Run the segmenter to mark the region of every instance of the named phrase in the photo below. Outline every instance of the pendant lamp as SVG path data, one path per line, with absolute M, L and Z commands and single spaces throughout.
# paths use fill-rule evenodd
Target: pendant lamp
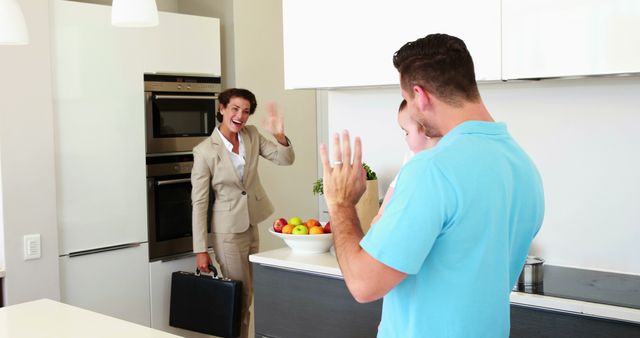
M 0 45 L 24 45 L 29 43 L 29 39 L 28 32 L 22 11 L 16 0 L 0 0 Z
M 112 25 L 120 27 L 150 27 L 158 25 L 158 13 L 155 0 L 113 0 L 112 5 L 112 14 L 111 21 Z

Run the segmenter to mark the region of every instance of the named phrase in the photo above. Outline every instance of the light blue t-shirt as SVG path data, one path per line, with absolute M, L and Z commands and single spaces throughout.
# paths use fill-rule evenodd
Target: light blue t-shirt
M 542 182 L 538 172 L 531 160 L 509 135 L 503 123 L 468 121 L 459 125 L 444 136 L 435 148 L 419 153 L 402 168 L 392 197 L 381 218 L 360 242 L 362 248 L 378 261 L 409 275 L 384 297 L 382 316 L 377 337 L 508 337 L 510 326 L 509 294 L 522 268 L 532 240 L 541 226 L 544 210 Z

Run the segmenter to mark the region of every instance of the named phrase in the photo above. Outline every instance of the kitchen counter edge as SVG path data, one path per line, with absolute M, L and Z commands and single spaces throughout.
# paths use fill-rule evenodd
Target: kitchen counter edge
M 589 302 L 520 292 L 511 292 L 510 299 L 511 304 L 590 316 L 640 323 L 640 310 L 631 308 Z M 343 279 L 336 257 L 330 253 L 313 254 L 295 253 L 289 248 L 279 248 L 254 254 L 249 257 L 250 262 L 288 270 L 292 270 L 334 278 Z

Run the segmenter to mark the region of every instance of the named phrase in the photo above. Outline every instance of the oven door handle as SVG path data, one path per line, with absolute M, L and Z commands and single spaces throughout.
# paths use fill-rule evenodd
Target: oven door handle
M 192 99 L 213 100 L 217 100 L 219 96 L 209 96 L 189 95 L 154 95 L 155 100 L 156 99 Z
M 164 180 L 158 180 L 156 183 L 157 187 L 158 186 L 183 183 L 189 182 L 192 180 L 189 178 L 184 178 L 180 179 Z

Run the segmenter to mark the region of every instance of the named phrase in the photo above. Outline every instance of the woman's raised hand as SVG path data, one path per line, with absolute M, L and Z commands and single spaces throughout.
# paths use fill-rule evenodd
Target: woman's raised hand
M 278 113 L 277 108 L 275 102 L 267 102 L 267 116 L 265 120 L 263 120 L 263 128 L 272 134 L 277 139 L 280 144 L 284 145 L 288 145 L 284 132 L 284 121 L 283 116 Z

